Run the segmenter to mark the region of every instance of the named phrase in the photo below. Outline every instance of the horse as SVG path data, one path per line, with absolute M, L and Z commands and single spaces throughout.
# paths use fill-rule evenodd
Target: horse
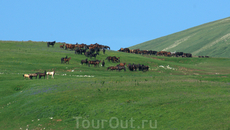
M 41 77 L 44 77 L 45 80 L 46 72 L 45 70 L 44 73 L 38 73 L 40 72 L 36 73 L 39 74 L 39 79 L 41 79 Z
M 119 68 L 116 66 L 111 66 L 107 68 L 107 72 L 110 68 L 110 70 L 115 70 Z
M 81 61 L 82 66 L 85 62 L 86 66 L 88 62 L 88 59 L 84 60 L 81 60 Z
M 99 67 L 99 63 L 102 61 L 96 60 L 94 61 L 88 61 L 88 65 L 89 67 L 91 63 L 92 64 L 94 65 L 94 68 L 97 64 Z
M 63 48 L 64 50 L 64 44 L 59 46 L 61 47 L 59 48 Z
M 105 50 L 106 49 L 108 48 L 110 51 L 110 47 L 108 46 L 104 46 Z
M 68 59 L 67 58 L 69 57 L 66 56 L 64 59 L 64 57 L 61 58 L 61 63 L 65 62 L 64 61 L 65 58 Z
M 31 79 L 31 76 L 29 74 L 25 74 L 23 75 L 24 79 L 26 78 Z
M 33 74 L 29 74 L 32 80 L 32 77 L 36 77 L 36 80 L 38 75 L 39 74 L 35 73 Z
M 116 66 L 125 66 L 127 64 L 125 63 L 121 63 Z
M 117 70 L 119 71 L 123 69 L 124 69 L 125 72 L 126 70 L 125 66 L 117 66 Z
M 137 68 L 137 65 L 134 64 L 134 62 L 131 66 L 130 62 L 127 66 L 131 72 L 132 71 L 135 70 L 136 72 Z
M 97 53 L 94 54 L 90 54 L 90 58 L 95 57 L 96 59 Z
M 71 57 L 67 58 L 64 58 L 64 62 L 66 63 L 67 61 L 69 65 L 69 59 L 70 61 Z
M 104 67 L 105 63 L 103 59 L 102 63 L 102 67 Z
M 113 63 L 115 60 L 116 62 L 120 62 L 119 58 L 121 57 L 112 56 L 114 57 L 109 56 L 104 60 L 108 59 L 109 63 L 111 59 Z
M 56 41 L 52 41 L 54 42 L 47 42 L 47 46 L 49 47 L 49 45 L 53 45 L 51 46 L 53 47 Z
M 47 78 L 48 80 L 48 76 L 51 75 L 52 77 L 53 78 L 54 78 L 55 70 L 51 72 L 46 72 Z
M 147 64 L 146 66 L 142 65 L 142 71 L 148 71 L 149 70 L 149 66 Z

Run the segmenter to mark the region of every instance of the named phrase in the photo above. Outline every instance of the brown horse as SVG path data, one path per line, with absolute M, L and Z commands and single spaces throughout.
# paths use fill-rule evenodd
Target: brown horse
M 125 66 L 127 64 L 125 63 L 121 63 L 116 66 Z
M 102 61 L 97 60 L 95 61 L 88 61 L 88 66 L 90 66 L 90 64 L 93 64 L 95 67 L 96 65 L 99 66 L 99 63 Z
M 110 68 L 110 70 L 117 70 L 119 68 L 116 66 L 111 66 L 107 68 L 107 72 Z
M 64 62 L 66 63 L 67 61 L 69 65 L 69 59 L 70 61 L 71 57 L 67 58 L 64 58 Z
M 45 80 L 46 72 L 45 70 L 44 73 L 38 73 L 40 72 L 36 73 L 39 74 L 39 79 L 42 77 L 44 77 Z
M 61 47 L 59 48 L 64 48 L 64 44 L 59 46 Z

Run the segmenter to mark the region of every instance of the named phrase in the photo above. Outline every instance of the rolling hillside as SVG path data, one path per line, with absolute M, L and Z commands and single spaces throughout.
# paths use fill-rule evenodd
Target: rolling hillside
M 129 47 L 132 49 L 153 50 L 158 51 L 168 51 L 175 52 L 173 51 L 191 53 L 196 56 L 202 55 L 206 55 L 214 57 L 230 57 L 230 17 L 216 21 L 208 23 L 195 27 L 179 32 L 166 36 L 152 40 L 139 44 Z
M 18 41 L 0 41 L 0 76 L 0 130 L 50 130 L 103 129 L 107 130 L 118 129 L 129 129 L 127 130 L 139 129 L 143 130 L 158 129 L 168 130 L 177 129 L 192 129 L 196 130 L 211 129 L 230 129 L 229 97 L 230 73 L 230 58 L 199 58 L 195 57 L 191 58 L 140 55 L 107 50 L 105 54 L 101 52 L 96 59 L 105 60 L 105 67 L 99 66 L 95 67 L 93 66 L 81 65 L 80 61 L 87 58 L 83 55 L 76 55 L 73 51 L 61 49 L 58 44 L 48 48 L 46 42 Z M 115 56 L 120 57 L 121 62 L 149 65 L 150 67 L 149 71 L 144 72 L 139 70 L 135 71 L 107 71 L 107 67 L 118 65 L 104 59 L 108 56 Z M 48 77 L 43 78 L 24 79 L 23 75 L 38 72 L 45 72 L 55 70 L 54 78 Z M 61 64 L 61 58 L 66 56 L 71 57 L 69 64 Z

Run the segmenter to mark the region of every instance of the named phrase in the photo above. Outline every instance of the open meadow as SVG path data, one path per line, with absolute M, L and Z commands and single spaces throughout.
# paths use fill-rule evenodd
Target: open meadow
M 195 57 L 191 58 L 173 57 L 156 56 L 132 54 L 107 50 L 104 55 L 101 51 L 96 59 L 101 60 L 105 60 L 105 67 L 102 67 L 100 62 L 99 67 L 85 65 L 81 65 L 80 61 L 86 59 L 86 55 L 77 55 L 72 51 L 59 48 L 60 44 L 56 43 L 53 47 L 47 47 L 46 42 L 18 41 L 0 41 L 0 101 L 0 129 L 3 130 L 39 130 L 41 129 L 52 130 L 97 129 L 133 129 L 186 130 L 218 130 L 230 130 L 230 58 L 199 58 Z M 149 65 L 149 71 L 131 71 L 127 70 L 115 71 L 107 71 L 107 67 L 111 66 L 115 66 L 119 63 L 112 63 L 105 59 L 109 56 L 119 56 L 122 63 L 131 63 Z M 39 72 L 43 73 L 45 70 L 50 71 L 55 70 L 54 78 L 48 77 L 42 78 L 24 79 L 23 75 L 26 74 Z M 61 58 L 66 56 L 71 57 L 70 62 L 61 64 Z

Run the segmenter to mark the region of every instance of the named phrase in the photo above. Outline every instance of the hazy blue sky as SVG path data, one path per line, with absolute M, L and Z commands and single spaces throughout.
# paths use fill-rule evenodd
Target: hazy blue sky
M 0 40 L 8 40 L 25 41 L 29 40 L 36 41 L 53 41 L 70 43 L 75 44 L 76 42 L 80 43 L 91 44 L 97 43 L 110 46 L 112 50 L 117 50 L 122 47 L 127 47 L 174 33 L 209 22 L 229 17 L 230 13 L 230 0 L 0 0 Z

